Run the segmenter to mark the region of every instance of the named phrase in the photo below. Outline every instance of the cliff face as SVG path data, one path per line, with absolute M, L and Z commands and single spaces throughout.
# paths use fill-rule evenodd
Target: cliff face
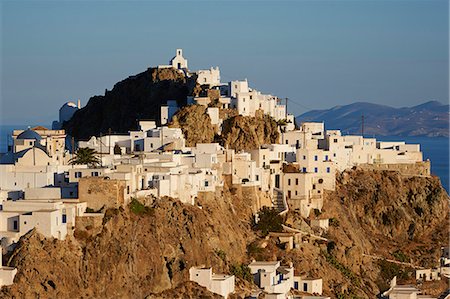
M 94 96 L 90 98 L 87 105 L 75 113 L 71 120 L 63 125 L 67 132 L 78 140 L 87 139 L 94 135 L 98 135 L 101 133 L 107 133 L 110 128 L 113 133 L 126 133 L 130 130 L 137 130 L 137 119 L 160 119 L 160 106 L 166 103 L 167 100 L 175 100 L 181 105 L 186 104 L 186 97 L 196 92 L 196 76 L 186 78 L 183 73 L 171 68 L 164 69 L 150 68 L 148 70 L 117 83 L 111 91 L 106 91 L 104 96 Z
M 242 116 L 238 115 L 224 120 L 222 127 L 221 139 L 223 145 L 236 150 L 248 150 L 260 148 L 260 145 L 267 144 L 278 143 L 279 137 L 279 133 L 276 122 L 270 117 L 266 115 L 261 115 L 254 117 Z
M 140 298 L 172 288 L 188 279 L 188 271 L 191 266 L 204 265 L 213 265 L 216 273 L 223 271 L 228 272 L 227 266 L 229 261 L 243 262 L 247 242 L 255 237 L 247 220 L 251 217 L 252 197 L 241 199 L 225 191 L 223 196 L 219 193 L 211 197 L 199 198 L 197 206 L 184 205 L 178 201 L 167 198 L 158 200 L 148 209 L 138 214 L 125 210 L 110 210 L 105 218 L 103 228 L 99 234 L 78 234 L 76 238 L 70 238 L 64 241 L 46 239 L 34 231 L 22 238 L 18 246 L 8 261 L 8 265 L 12 265 L 18 268 L 14 285 L 2 290 L 1 297 L 56 298 L 71 298 L 75 297 L 96 298 Z
M 355 169 L 338 176 L 335 192 L 325 194 L 324 208 L 320 217 L 333 218 L 329 231 L 323 236 L 329 240 L 328 244 L 317 241 L 302 243 L 298 249 L 287 251 L 273 241 L 258 237 L 251 229 L 252 208 L 259 199 L 256 192 L 238 192 L 225 186 L 223 191 L 201 195 L 196 206 L 185 205 L 176 200 L 165 198 L 156 200 L 149 208 L 134 212 L 128 208 L 108 211 L 100 230 L 88 230 L 64 241 L 46 239 L 34 231 L 23 237 L 11 257 L 4 257 L 5 264 L 18 267 L 14 285 L 1 289 L 1 297 L 33 298 L 38 297 L 67 298 L 71 297 L 108 298 L 163 298 L 167 295 L 176 298 L 214 297 L 203 289 L 188 283 L 188 269 L 192 266 L 202 265 L 213 266 L 215 272 L 230 273 L 230 265 L 250 262 L 252 258 L 293 262 L 298 276 L 323 278 L 324 292 L 334 298 L 341 295 L 348 296 L 342 298 L 374 298 L 384 287 L 393 274 L 397 274 L 404 279 L 414 272 L 398 272 L 409 267 L 396 268 L 369 256 L 397 259 L 400 251 L 412 263 L 424 266 L 434 264 L 439 256 L 440 246 L 448 243 L 448 197 L 437 178 L 415 177 L 404 177 L 395 172 L 379 171 L 366 171 Z M 292 210 L 287 217 L 288 224 L 294 226 L 304 221 Z M 252 287 L 238 280 L 240 293 Z M 447 282 L 443 281 L 432 288 L 445 288 Z
M 387 289 L 389 281 L 396 274 L 400 281 L 414 283 L 414 269 L 407 264 L 399 265 L 382 261 L 386 258 L 428 267 L 435 266 L 440 255 L 440 248 L 448 243 L 449 228 L 448 224 L 449 198 L 437 177 L 406 177 L 391 171 L 366 171 L 356 169 L 347 171 L 337 177 L 336 191 L 326 193 L 323 210 L 319 217 L 332 219 L 329 230 L 324 236 L 329 240 L 328 246 L 312 247 L 308 244 L 303 245 L 301 256 L 296 250 L 289 254 L 296 264 L 301 265 L 299 270 L 306 275 L 324 278 L 324 289 L 337 295 L 339 293 L 366 298 L 373 298 L 381 291 Z M 299 223 L 298 217 L 292 212 L 288 220 L 291 224 Z M 443 285 L 438 286 L 445 288 L 447 282 L 443 281 Z
M 181 128 L 186 139 L 186 146 L 194 146 L 198 143 L 209 143 L 213 142 L 215 134 L 215 130 L 211 122 L 210 116 L 206 113 L 206 107 L 198 105 L 190 105 L 181 108 L 173 117 L 172 121 L 169 127 Z

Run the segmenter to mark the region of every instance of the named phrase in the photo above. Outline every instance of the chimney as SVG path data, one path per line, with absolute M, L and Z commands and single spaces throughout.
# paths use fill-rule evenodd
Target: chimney
M 78 106 L 77 104 L 78 109 L 81 109 L 80 99 L 78 99 Z

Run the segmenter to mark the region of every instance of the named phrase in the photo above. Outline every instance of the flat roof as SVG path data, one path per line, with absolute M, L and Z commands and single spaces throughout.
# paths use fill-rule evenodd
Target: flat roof
M 252 262 L 249 266 L 274 266 L 281 262 L 279 261 L 256 261 Z

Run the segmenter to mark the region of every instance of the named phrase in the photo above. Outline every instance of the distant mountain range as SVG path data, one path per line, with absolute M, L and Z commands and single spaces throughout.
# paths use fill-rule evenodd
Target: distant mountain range
M 445 105 L 437 101 L 430 101 L 419 105 L 412 107 L 395 108 L 389 106 L 363 102 L 358 102 L 343 106 L 336 106 L 330 109 L 322 110 L 313 110 L 296 117 L 297 123 L 308 121 L 324 121 L 326 129 L 340 129 L 345 134 L 361 134 L 362 115 L 364 115 L 364 135 L 369 136 L 421 136 L 434 137 L 449 136 L 449 105 Z

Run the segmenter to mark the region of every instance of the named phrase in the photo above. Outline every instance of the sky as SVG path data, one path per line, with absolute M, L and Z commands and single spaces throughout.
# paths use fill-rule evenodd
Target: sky
M 84 106 L 91 96 L 104 94 L 105 89 L 111 89 L 116 82 L 160 64 L 166 64 L 174 56 L 176 48 L 182 48 L 191 70 L 204 69 L 214 66 L 220 66 L 222 82 L 247 78 L 251 87 L 289 100 L 288 112 L 298 115 L 312 109 L 324 109 L 360 101 L 390 105 L 395 107 L 412 106 L 431 100 L 449 103 L 449 5 L 447 0 L 346 1 L 336 0 L 331 1 L 94 1 L 1 1 L 1 73 L 0 124 L 49 124 L 58 117 L 58 110 L 65 102 L 79 99 Z

